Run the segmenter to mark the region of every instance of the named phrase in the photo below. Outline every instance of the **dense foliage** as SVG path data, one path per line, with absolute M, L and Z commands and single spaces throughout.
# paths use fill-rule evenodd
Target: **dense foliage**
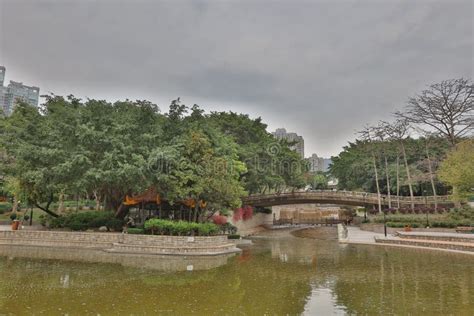
M 181 221 L 174 221 L 158 219 L 151 219 L 145 222 L 144 227 L 145 231 L 149 232 L 152 234 L 166 235 L 187 236 L 209 236 L 218 234 L 220 232 L 219 228 L 216 224 L 210 223 L 200 223 Z
M 467 198 L 474 195 L 474 139 L 469 139 L 457 145 L 455 149 L 449 153 L 447 157 L 440 166 L 439 175 L 442 180 L 449 184 L 454 188 L 453 193 L 459 199 Z
M 365 141 L 357 140 L 344 147 L 341 153 L 337 157 L 333 157 L 330 169 L 331 174 L 339 180 L 338 187 L 342 189 L 358 191 L 376 192 L 375 177 L 371 153 L 368 149 L 369 143 Z M 409 168 L 411 173 L 415 195 L 421 196 L 424 194 L 433 195 L 430 179 L 426 147 L 427 146 L 433 174 L 434 176 L 440 163 L 450 149 L 445 139 L 432 137 L 428 139 L 424 138 L 415 139 L 409 138 L 404 140 Z M 409 195 L 408 185 L 405 167 L 403 165 L 402 155 L 396 140 L 387 140 L 373 143 L 369 145 L 374 149 L 377 165 L 380 169 L 379 184 L 382 193 L 387 193 L 387 174 L 389 183 L 392 195 L 397 193 L 397 178 L 400 195 Z M 446 194 L 449 188 L 435 177 L 436 191 L 440 194 Z M 388 172 L 385 172 L 385 157 L 387 158 Z
M 113 212 L 104 212 L 89 211 L 85 212 L 72 213 L 58 217 L 46 216 L 42 216 L 42 224 L 50 228 L 68 228 L 72 230 L 79 231 L 83 231 L 89 229 L 99 228 L 104 226 L 109 230 L 117 231 L 121 231 L 124 224 L 122 220 L 115 218 Z
M 10 117 L 0 118 L 0 173 L 3 182 L 1 190 L 16 198 L 41 209 L 52 216 L 56 216 L 65 199 L 92 198 L 119 217 L 126 216 L 121 210 L 125 196 L 141 193 L 151 187 L 172 207 L 181 201 L 189 199 L 206 202 L 205 206 L 194 213 L 193 220 L 205 220 L 215 212 L 240 207 L 242 197 L 249 193 L 263 192 L 269 190 L 276 191 L 303 186 L 304 164 L 297 154 L 290 150 L 287 143 L 274 139 L 260 119 L 251 119 L 246 115 L 222 112 L 206 114 L 196 105 L 190 108 L 181 103 L 179 99 L 171 103 L 168 113 L 162 114 L 156 105 L 146 101 L 119 101 L 114 103 L 90 99 L 83 101 L 71 96 L 65 98 L 53 95 L 48 97 L 40 110 L 26 104 L 18 104 Z

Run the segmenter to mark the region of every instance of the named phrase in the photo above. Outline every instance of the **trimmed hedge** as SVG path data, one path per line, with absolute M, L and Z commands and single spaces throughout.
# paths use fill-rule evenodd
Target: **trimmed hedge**
M 240 239 L 241 236 L 238 234 L 232 234 L 227 236 L 228 238 L 229 239 L 233 239 L 231 240 L 236 239 Z
M 420 227 L 420 224 L 416 223 L 410 223 L 392 222 L 387 222 L 387 227 L 398 228 L 403 228 L 407 226 L 410 226 L 412 228 L 416 228 Z
M 199 223 L 180 221 L 174 221 L 158 219 L 151 219 L 146 221 L 144 227 L 146 231 L 152 234 L 186 236 L 192 236 L 196 235 L 201 236 L 208 236 L 217 235 L 219 232 L 219 227 L 212 223 Z
M 145 234 L 145 230 L 142 228 L 128 228 L 127 231 L 128 234 Z
M 68 228 L 75 231 L 85 231 L 83 230 L 98 228 L 102 226 L 106 226 L 110 230 L 121 231 L 124 223 L 123 220 L 115 218 L 113 213 L 108 212 L 92 211 L 83 212 L 73 213 L 66 215 L 60 216 L 56 218 L 49 216 L 43 217 L 41 222 L 44 226 L 48 226 L 50 228 Z

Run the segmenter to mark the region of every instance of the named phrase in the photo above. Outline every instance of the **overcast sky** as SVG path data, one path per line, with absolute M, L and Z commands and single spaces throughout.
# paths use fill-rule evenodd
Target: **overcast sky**
M 314 153 L 326 157 L 338 154 L 346 143 L 354 138 L 354 132 L 365 124 L 388 118 L 395 109 L 402 107 L 407 98 L 421 90 L 428 84 L 450 78 L 473 77 L 473 1 L 440 0 L 436 1 L 354 1 L 130 1 L 84 1 L 0 0 L 0 64 L 7 67 L 7 80 L 14 80 L 41 87 L 41 92 L 111 100 L 124 99 L 147 99 L 158 104 L 163 111 L 167 111 L 169 101 L 179 96 L 188 105 L 197 103 L 207 110 L 229 110 L 248 113 L 253 117 L 261 116 L 271 131 L 279 126 L 304 136 L 306 157 Z

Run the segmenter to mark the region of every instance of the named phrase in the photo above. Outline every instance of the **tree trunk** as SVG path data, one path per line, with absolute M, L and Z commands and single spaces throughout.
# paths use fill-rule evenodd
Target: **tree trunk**
M 98 192 L 94 190 L 93 194 L 95 199 L 95 210 L 100 211 L 100 198 Z
M 400 164 L 399 163 L 399 154 L 397 154 L 396 167 L 396 180 L 397 186 L 396 190 L 397 198 L 397 208 L 399 211 L 400 207 L 400 192 L 399 169 Z
M 59 214 L 63 214 L 64 212 L 64 193 L 61 192 L 59 195 L 59 198 L 57 212 Z
M 16 192 L 13 197 L 12 213 L 16 214 L 18 210 L 18 203 L 19 205 L 18 200 Z
M 126 218 L 124 217 L 128 214 L 129 208 L 129 207 L 122 203 L 121 203 L 117 210 L 115 214 L 115 217 L 121 219 Z
M 408 183 L 411 201 L 411 206 L 412 212 L 414 209 L 414 196 L 413 192 L 411 176 L 407 159 L 405 147 L 403 143 L 403 141 L 400 142 L 401 145 L 402 153 L 406 170 Z
M 382 213 L 381 197 L 379 184 L 377 167 L 376 164 L 376 160 L 375 155 L 372 151 L 372 158 L 375 175 L 376 187 L 377 191 L 378 203 L 378 209 L 379 213 Z
M 436 188 L 434 180 L 434 177 L 432 169 L 431 161 L 428 148 L 428 144 L 426 143 L 425 142 L 426 157 L 427 155 L 429 173 L 430 177 L 430 180 L 432 188 L 434 200 L 435 208 L 436 211 L 437 209 L 437 197 Z
M 385 168 L 386 178 L 387 189 L 388 201 L 388 207 L 391 208 L 391 198 L 390 185 L 390 181 L 388 169 L 388 164 L 387 157 L 384 153 Z
M 54 212 L 50 210 L 49 209 L 50 206 L 53 200 L 53 194 L 50 194 L 49 200 L 48 201 L 45 207 L 40 206 L 37 202 L 34 203 L 36 207 L 40 209 L 49 215 L 53 217 L 59 217 L 59 215 Z

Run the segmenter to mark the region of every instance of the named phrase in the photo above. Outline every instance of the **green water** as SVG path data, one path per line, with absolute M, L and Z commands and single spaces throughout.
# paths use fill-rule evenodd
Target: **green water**
M 245 248 L 241 254 L 229 259 L 227 264 L 205 271 L 179 272 L 162 272 L 115 264 L 70 262 L 64 261 L 0 257 L 0 314 L 36 315 L 156 315 L 293 315 L 302 314 L 313 315 L 352 314 L 375 315 L 383 314 L 414 315 L 474 315 L 474 256 L 408 249 L 368 246 L 340 245 L 335 240 L 315 240 L 299 238 L 279 234 L 278 238 L 254 240 L 254 245 Z

